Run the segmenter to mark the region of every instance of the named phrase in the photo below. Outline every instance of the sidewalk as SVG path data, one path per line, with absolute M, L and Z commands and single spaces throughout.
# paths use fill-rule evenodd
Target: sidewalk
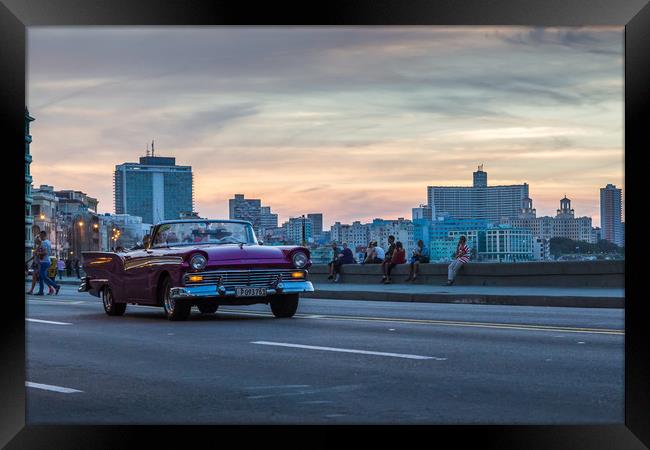
M 306 298 L 411 302 L 489 304 L 503 305 L 546 306 L 624 308 L 625 290 L 621 288 L 539 287 L 493 286 L 439 286 L 427 284 L 352 284 L 325 282 L 314 282 L 315 292 L 302 294 Z
M 504 305 L 605 308 L 624 308 L 625 292 L 624 288 L 545 287 L 493 286 L 440 286 L 428 284 L 408 284 L 404 283 L 385 285 L 380 283 L 368 284 L 321 282 L 314 282 L 315 292 L 300 294 L 305 298 L 407 302 L 444 303 L 484 304 Z M 55 281 L 60 284 L 79 286 L 80 280 L 75 277 L 64 277 Z M 26 283 L 31 283 L 31 278 L 26 278 Z

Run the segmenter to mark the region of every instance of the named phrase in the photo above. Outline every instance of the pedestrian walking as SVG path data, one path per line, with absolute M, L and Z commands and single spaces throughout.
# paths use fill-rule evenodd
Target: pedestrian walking
M 346 243 L 343 243 L 343 248 L 338 256 L 336 260 L 333 264 L 333 271 L 335 275 L 334 282 L 338 282 L 340 278 L 341 266 L 345 264 L 354 264 L 355 262 L 352 250 L 348 247 Z
M 72 262 L 70 258 L 68 257 L 65 262 L 66 275 L 67 277 L 71 277 L 72 275 Z
M 64 259 L 59 258 L 57 262 L 57 269 L 59 277 L 59 280 L 62 280 L 63 275 L 65 268 L 65 262 L 62 260 Z
M 386 267 L 391 263 L 391 259 L 394 251 L 395 251 L 395 238 L 392 234 L 388 238 L 389 247 L 385 253 L 384 258 L 381 264 L 382 273 L 384 274 L 381 281 L 383 283 L 386 281 L 387 277 L 386 275 L 387 271 Z
M 469 261 L 470 257 L 470 250 L 466 244 L 466 238 L 463 234 L 459 239 L 456 250 L 455 255 L 455 259 L 448 267 L 448 280 L 446 286 L 454 284 L 456 275 L 460 268 Z
M 56 283 L 56 282 L 49 278 L 47 273 L 48 269 L 51 264 L 50 256 L 51 252 L 51 244 L 47 237 L 47 233 L 41 230 L 40 235 L 41 243 L 36 256 L 40 258 L 39 275 L 39 291 L 36 295 L 44 296 L 44 284 L 46 284 L 53 289 L 57 296 L 61 286 Z M 48 295 L 53 294 L 51 289 Z
M 419 270 L 419 265 L 425 263 L 429 263 L 429 250 L 424 245 L 423 240 L 418 240 L 416 249 L 413 252 L 410 262 L 410 268 L 409 275 L 406 281 L 415 281 L 417 277 Z
M 37 253 L 39 248 L 41 244 L 40 238 L 38 235 L 34 240 L 34 246 L 35 250 L 34 255 L 28 260 L 28 264 L 31 260 L 31 264 L 30 266 L 32 270 L 32 282 L 31 289 L 26 293 L 31 295 L 38 281 L 40 268 L 40 258 Z
M 383 281 L 385 284 L 389 284 L 392 282 L 391 277 L 391 272 L 393 268 L 399 264 L 404 264 L 406 261 L 406 253 L 402 243 L 399 241 L 397 241 L 389 263 L 387 264 L 383 264 L 382 266 L 384 269 L 384 277 Z
M 80 279 L 80 260 L 75 258 L 73 265 L 77 278 Z

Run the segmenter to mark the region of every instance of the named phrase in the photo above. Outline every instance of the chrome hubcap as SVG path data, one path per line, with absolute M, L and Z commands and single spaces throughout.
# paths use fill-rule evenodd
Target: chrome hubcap
M 103 293 L 104 294 L 103 297 L 104 305 L 107 310 L 111 310 L 112 306 L 112 300 L 110 291 L 104 290 Z
M 166 290 L 165 295 L 164 302 L 166 310 L 170 313 L 173 313 L 174 308 L 175 304 L 175 300 L 170 296 L 170 290 Z

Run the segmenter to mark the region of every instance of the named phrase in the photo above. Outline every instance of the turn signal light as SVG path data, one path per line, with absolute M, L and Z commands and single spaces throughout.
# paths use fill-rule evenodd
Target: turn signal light
M 305 275 L 304 272 L 300 272 L 296 271 L 291 273 L 291 277 L 295 279 L 304 278 Z
M 196 275 L 192 275 L 189 277 L 189 281 L 192 282 L 198 282 L 203 281 L 203 276 Z

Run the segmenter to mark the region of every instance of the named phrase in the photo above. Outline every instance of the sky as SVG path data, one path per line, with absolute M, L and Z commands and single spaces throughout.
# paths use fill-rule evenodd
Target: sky
M 623 101 L 623 27 L 554 28 L 503 27 L 28 27 L 28 108 L 36 121 L 31 123 L 34 187 L 45 183 L 59 189 L 77 189 L 99 199 L 98 212 L 114 212 L 112 178 L 115 165 L 139 160 L 153 139 L 157 156 L 175 156 L 177 164 L 193 166 L 195 209 L 202 217 L 228 218 L 228 200 L 236 193 L 263 200 L 282 221 L 305 213 L 322 212 L 326 228 L 335 221 L 411 218 L 411 208 L 426 202 L 427 185 L 471 186 L 473 171 L 482 163 L 490 185 L 527 183 L 538 215 L 553 215 L 565 193 L 571 200 L 577 216 L 592 216 L 594 226 L 599 225 L 599 189 L 609 182 L 624 190 Z

